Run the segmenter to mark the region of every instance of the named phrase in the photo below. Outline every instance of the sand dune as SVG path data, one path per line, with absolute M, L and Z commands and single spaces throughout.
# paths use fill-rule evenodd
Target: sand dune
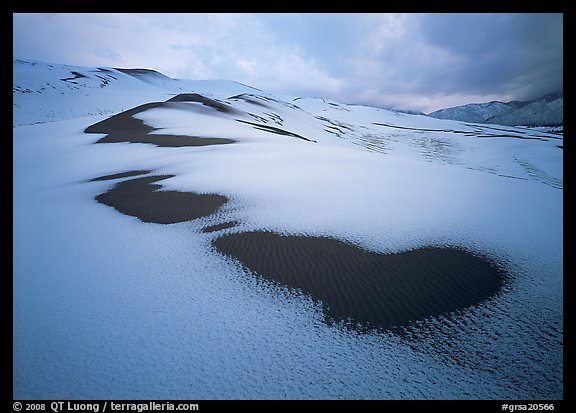
M 223 235 L 212 242 L 219 251 L 238 259 L 247 267 L 263 277 L 303 291 L 322 303 L 327 320 L 344 321 L 370 328 L 390 329 L 432 316 L 443 315 L 478 304 L 498 293 L 505 280 L 503 272 L 490 262 L 461 249 L 429 247 L 395 254 L 376 254 L 333 239 L 316 237 L 286 236 L 261 231 Z M 162 187 L 155 182 L 172 177 L 170 175 L 140 177 L 119 182 L 108 191 L 95 197 L 98 202 L 111 206 L 120 212 L 136 217 L 145 222 L 168 224 L 186 221 L 213 214 L 228 200 L 223 195 L 172 191 L 157 191 Z M 134 118 L 135 114 L 157 107 L 179 105 L 189 106 L 186 102 L 196 102 L 220 112 L 230 113 L 229 107 L 223 103 L 194 93 L 179 94 L 165 103 L 155 102 L 139 106 L 111 117 L 87 128 L 86 133 L 108 133 L 97 142 L 140 142 L 153 143 L 159 146 L 192 146 L 235 142 L 228 139 L 221 139 L 151 134 L 155 129 Z M 266 131 L 310 141 L 305 137 L 274 127 L 236 119 L 241 122 Z M 151 171 L 130 171 L 96 178 L 102 180 L 134 177 Z M 232 221 L 205 227 L 200 231 L 208 233 L 234 227 L 238 222 Z
M 430 247 L 393 254 L 379 254 L 365 251 L 354 246 L 330 238 L 279 235 L 271 232 L 248 232 L 224 235 L 213 241 L 214 246 L 222 253 L 238 259 L 245 266 L 262 277 L 301 290 L 322 303 L 327 321 L 350 321 L 354 327 L 357 322 L 366 328 L 389 328 L 409 325 L 413 321 L 448 313 L 478 304 L 498 293 L 505 282 L 505 274 L 494 264 L 480 257 L 459 249 Z
M 161 147 L 190 147 L 234 143 L 234 140 L 225 138 L 212 138 L 192 136 L 161 134 L 150 134 L 157 129 L 147 125 L 141 120 L 132 116 L 147 110 L 168 105 L 172 105 L 175 103 L 154 102 L 150 102 L 125 111 L 92 125 L 85 129 L 84 133 L 103 133 L 108 135 L 95 142 L 98 143 L 116 143 L 120 142 L 141 143 L 149 143 Z M 180 100 L 187 100 L 185 97 Z

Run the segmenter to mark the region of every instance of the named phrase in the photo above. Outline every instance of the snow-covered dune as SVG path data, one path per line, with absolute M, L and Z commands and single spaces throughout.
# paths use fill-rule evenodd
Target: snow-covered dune
M 562 399 L 563 395 L 563 240 L 563 135 L 538 129 L 459 122 L 304 97 L 275 95 L 234 82 L 177 80 L 143 69 L 84 68 L 15 60 L 13 123 L 14 398 L 151 399 L 258 398 L 395 398 Z
M 255 90 L 233 81 L 198 81 L 173 79 L 153 70 L 143 69 L 122 69 L 107 67 L 96 67 L 92 68 L 46 63 L 31 60 L 13 59 L 13 126 L 62 120 L 95 115 L 108 115 L 125 110 L 149 100 L 165 100 L 176 94 L 192 90 L 207 91 L 215 94 L 224 89 L 228 93 L 240 93 Z

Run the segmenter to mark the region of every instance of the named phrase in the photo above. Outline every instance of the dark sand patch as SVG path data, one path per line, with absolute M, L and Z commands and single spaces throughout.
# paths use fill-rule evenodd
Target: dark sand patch
M 205 227 L 200 230 L 204 233 L 209 233 L 219 231 L 225 229 L 231 228 L 237 225 L 239 223 L 236 221 L 229 221 L 231 222 L 226 222 L 219 224 L 213 225 L 206 227 Z
M 213 145 L 234 143 L 234 140 L 223 138 L 210 138 L 190 136 L 184 136 L 161 134 L 148 134 L 144 135 L 134 136 L 127 138 L 118 136 L 110 135 L 97 141 L 96 143 L 116 143 L 120 142 L 139 143 L 148 143 L 153 144 L 159 147 L 170 147 L 174 148 L 179 147 L 187 147 L 206 146 Z
M 168 191 L 158 191 L 162 186 L 154 183 L 174 176 L 173 175 L 159 175 L 137 178 L 117 183 L 108 191 L 95 197 L 97 201 L 114 208 L 124 214 L 136 217 L 144 222 L 163 224 L 170 224 L 187 221 L 213 214 L 223 205 L 227 202 L 227 198 L 223 196 L 214 194 L 199 194 L 190 192 Z
M 67 78 L 62 78 L 59 80 L 64 81 L 69 81 L 72 83 L 78 83 L 73 81 L 80 78 L 86 78 L 87 76 L 75 71 L 71 71 L 71 74 L 75 76 Z
M 249 94 L 240 94 L 228 98 L 228 100 L 242 100 L 248 103 L 256 105 L 262 107 L 267 108 L 271 108 L 270 106 L 260 101 L 256 96 Z
M 143 81 L 147 82 L 147 78 L 154 78 L 166 80 L 173 80 L 165 75 L 161 73 L 150 69 L 136 68 L 131 69 L 113 68 L 118 71 L 136 78 Z
M 88 127 L 83 131 L 86 133 L 98 133 L 127 138 L 131 135 L 145 135 L 155 130 L 156 129 L 147 125 L 141 120 L 134 118 L 133 115 L 143 112 L 149 109 L 157 108 L 162 106 L 164 102 L 151 102 L 133 108 L 117 114 L 94 124 Z
M 132 117 L 134 115 L 150 109 L 170 105 L 163 102 L 150 102 L 136 107 L 112 116 L 109 118 L 91 125 L 84 130 L 85 133 L 95 133 L 108 134 L 95 143 L 117 143 L 121 142 L 138 143 L 149 143 L 161 147 L 191 147 L 234 143 L 234 140 L 225 138 L 212 138 L 180 135 L 158 134 L 152 134 L 157 128 L 146 125 L 142 120 Z
M 309 139 L 295 133 L 278 128 L 266 125 L 251 122 L 238 119 L 235 119 L 240 122 L 251 125 L 257 129 L 276 134 L 281 135 L 293 137 L 307 141 L 317 143 L 315 140 Z
M 342 321 L 356 328 L 361 324 L 363 329 L 393 329 L 397 327 L 406 327 L 416 320 L 442 315 L 479 304 L 497 294 L 505 284 L 505 272 L 489 261 L 462 249 L 429 247 L 393 254 L 376 254 L 330 238 L 279 235 L 274 233 L 257 231 L 224 235 L 214 240 L 213 244 L 219 252 L 237 259 L 249 269 L 265 279 L 299 289 L 322 303 L 326 322 Z
M 134 171 L 130 171 L 119 173 L 101 176 L 90 180 L 90 182 L 101 181 L 118 179 L 131 177 L 148 174 L 151 173 L 151 170 L 132 170 Z
M 208 98 L 204 96 L 194 93 L 184 93 L 175 96 L 166 102 L 196 102 L 201 103 L 206 106 L 213 108 L 221 112 L 226 113 L 241 113 L 235 109 L 228 105 L 213 99 Z

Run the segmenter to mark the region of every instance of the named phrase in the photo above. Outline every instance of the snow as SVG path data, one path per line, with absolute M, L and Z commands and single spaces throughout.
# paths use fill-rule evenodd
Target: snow
M 75 89 L 60 79 L 74 72 L 90 74 L 91 69 L 15 62 L 14 84 L 34 90 L 35 100 L 26 100 L 27 93 L 15 92 L 13 141 L 14 399 L 96 399 L 389 398 L 562 399 L 563 153 L 561 136 L 540 130 L 463 123 L 320 100 L 272 95 L 229 81 L 169 81 L 158 77 L 155 85 L 116 71 L 107 87 Z M 411 340 L 386 332 L 367 334 L 325 324 L 317 302 L 293 291 L 258 281 L 234 261 L 216 253 L 210 243 L 218 234 L 201 232 L 202 227 L 232 220 L 240 223 L 225 232 L 264 229 L 287 233 L 330 236 L 379 252 L 395 252 L 427 245 L 456 245 L 494 257 L 514 275 L 511 284 L 498 297 L 451 318 L 423 320 L 419 336 Z M 163 189 L 225 194 L 231 200 L 216 215 L 178 224 L 164 225 L 144 223 L 93 200 L 112 185 L 110 181 L 88 182 L 98 176 L 139 169 L 176 176 L 161 182 Z M 102 136 L 82 132 L 111 113 L 151 101 L 165 101 L 178 92 L 176 82 L 187 91 L 226 101 L 242 112 L 228 115 L 193 102 L 147 110 L 135 115 L 162 133 L 237 139 L 235 144 L 198 147 L 168 148 L 132 143 L 92 144 Z M 273 126 L 312 139 L 317 143 L 260 130 L 237 119 Z M 54 92 L 32 88 L 31 80 L 53 84 Z M 229 97 L 246 93 L 267 106 Z
M 222 80 L 213 80 L 201 81 L 172 79 L 156 72 L 129 74 L 110 67 L 88 68 L 84 67 L 44 63 L 38 61 L 14 59 L 13 64 L 13 126 L 98 115 L 111 115 L 138 105 L 143 101 L 165 101 L 176 94 L 192 90 L 218 96 L 224 91 L 237 94 L 252 91 L 256 89 L 235 82 Z M 55 100 L 58 104 L 54 105 Z

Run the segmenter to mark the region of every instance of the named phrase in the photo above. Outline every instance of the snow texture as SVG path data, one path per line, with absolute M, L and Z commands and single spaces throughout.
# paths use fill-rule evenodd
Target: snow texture
M 234 82 L 173 80 L 152 72 L 130 72 L 107 68 L 84 68 L 14 60 L 13 165 L 13 359 L 14 399 L 345 399 L 563 399 L 563 211 L 563 135 L 539 129 L 457 122 L 314 99 L 272 95 Z M 376 252 L 398 252 L 429 245 L 456 246 L 490 256 L 511 274 L 511 282 L 495 298 L 456 314 L 421 320 L 408 337 L 384 331 L 364 333 L 324 322 L 319 303 L 297 291 L 260 280 L 234 260 L 215 252 L 211 241 L 223 234 L 255 230 L 330 237 Z M 162 190 L 224 195 L 230 200 L 214 214 L 185 222 L 165 225 L 142 222 L 94 200 L 124 178 L 94 181 L 97 177 L 131 171 L 150 171 L 157 175 L 174 175 L 160 182 Z M 157 133 L 234 139 L 234 144 L 176 148 L 129 142 L 93 144 L 105 135 L 83 133 L 86 128 L 114 114 L 148 102 L 164 102 L 180 93 L 195 93 L 230 106 L 235 111 L 227 114 L 200 102 L 182 101 L 135 114 Z

